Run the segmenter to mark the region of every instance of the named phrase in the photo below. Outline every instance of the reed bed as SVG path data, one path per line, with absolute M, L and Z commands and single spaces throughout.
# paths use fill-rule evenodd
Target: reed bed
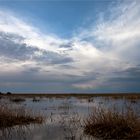
M 27 125 L 32 123 L 32 124 L 36 123 L 41 124 L 44 120 L 43 116 L 39 115 L 36 115 L 26 110 L 25 108 L 21 107 L 16 108 L 12 107 L 8 107 L 4 105 L 3 107 L 1 104 L 0 109 L 0 130 L 2 130 L 6 128 L 12 127 L 18 125 Z
M 111 109 L 104 109 L 100 107 L 96 108 L 94 108 L 94 110 L 92 114 L 88 117 L 84 124 L 84 133 L 95 137 L 99 137 L 105 139 L 140 139 L 140 117 L 139 115 L 135 110 L 130 107 L 129 107 L 122 111 L 116 111 L 115 107 Z

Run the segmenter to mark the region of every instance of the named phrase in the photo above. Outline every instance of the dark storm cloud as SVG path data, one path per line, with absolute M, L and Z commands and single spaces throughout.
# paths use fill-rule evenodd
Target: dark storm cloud
M 44 63 L 46 62 L 52 64 L 62 64 L 66 63 L 73 62 L 73 59 L 71 57 L 65 56 L 62 55 L 55 52 L 47 51 L 42 51 L 42 55 L 39 56 L 35 56 L 34 59 L 38 61 L 40 61 Z
M 107 80 L 107 85 L 111 87 L 109 88 L 115 91 L 116 88 L 116 91 L 120 91 L 118 90 L 126 92 L 139 91 L 140 89 L 140 66 L 136 66 L 136 67 L 125 69 L 127 70 L 121 71 L 116 73 L 116 76 L 113 77 Z
M 84 81 L 84 77 L 87 81 L 87 77 L 78 76 L 70 75 L 63 75 L 59 76 L 56 74 L 50 74 L 41 72 L 42 68 L 41 70 L 39 67 L 26 67 L 25 70 L 20 73 L 18 73 L 12 74 L 14 73 L 4 74 L 0 75 L 0 84 L 1 90 L 5 92 L 11 90 L 9 91 L 16 92 L 22 92 L 20 91 L 27 92 L 36 92 L 36 93 L 41 91 L 42 92 L 61 92 L 59 93 L 66 92 L 80 92 L 80 89 L 75 88 L 73 85 L 73 83 L 78 83 L 76 82 Z
M 31 58 L 31 57 L 34 53 L 35 52 L 39 50 L 37 48 L 33 48 L 29 46 L 26 46 L 26 44 L 20 43 L 15 43 L 17 42 L 13 40 L 17 40 L 21 39 L 22 41 L 22 37 L 16 35 L 0 33 L 0 56 L 5 56 L 3 57 L 19 60 L 27 60 Z
M 21 42 L 24 38 L 21 37 L 17 35 L 13 34 L 0 33 L 0 56 L 3 56 L 7 58 L 18 60 L 22 60 L 22 61 L 31 59 L 37 61 L 45 63 L 56 64 L 66 63 L 74 61 L 72 59 L 72 58 L 65 56 L 62 55 L 54 52 L 42 50 L 32 46 L 28 46 L 24 43 L 21 43 Z M 37 55 L 35 54 L 39 52 L 40 53 L 41 51 L 41 55 Z
M 44 65 L 44 63 L 39 64 L 37 63 L 38 64 L 34 66 L 27 64 L 22 65 L 22 69 L 15 72 L 14 73 L 9 70 L 9 71 L 4 73 L 0 73 L 0 83 L 7 83 L 7 82 L 12 84 L 13 83 L 30 83 L 28 84 L 35 83 L 45 83 L 47 84 L 52 83 L 52 87 L 54 83 L 61 84 L 63 85 L 68 84 L 69 86 L 75 83 L 87 80 L 88 79 L 92 77 L 87 75 L 83 76 L 76 76 L 74 73 L 64 74 L 59 75 L 58 73 L 55 73 L 51 71 L 43 69 Z M 74 68 L 66 65 L 67 64 L 62 64 L 63 68 L 66 70 L 71 68 L 72 69 Z M 61 68 L 61 65 L 60 66 Z
M 124 82 L 139 82 L 140 85 L 140 66 L 139 65 L 131 68 L 126 69 L 126 70 L 115 73 L 117 74 L 117 77 L 114 77 L 109 80 L 109 81 Z

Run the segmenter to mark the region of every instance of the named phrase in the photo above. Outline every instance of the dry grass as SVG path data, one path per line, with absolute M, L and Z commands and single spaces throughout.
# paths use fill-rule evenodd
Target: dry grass
M 24 108 L 11 108 L 4 106 L 0 106 L 0 130 L 7 128 L 12 127 L 16 125 L 26 125 L 32 123 L 42 123 L 44 119 L 43 118 L 43 117 L 39 115 L 34 115 L 32 112 L 32 114 Z
M 137 113 L 136 114 L 132 108 L 128 108 L 120 113 L 120 112 L 114 110 L 116 109 L 105 110 L 102 108 L 95 108 L 94 111 L 85 122 L 84 130 L 85 134 L 90 135 L 96 137 L 101 137 L 105 139 L 140 139 L 140 115 L 139 117 Z

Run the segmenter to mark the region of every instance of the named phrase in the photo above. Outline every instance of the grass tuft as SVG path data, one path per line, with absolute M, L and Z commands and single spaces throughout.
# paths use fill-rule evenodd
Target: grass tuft
M 41 116 L 32 114 L 24 108 L 9 108 L 6 106 L 0 106 L 0 130 L 10 127 L 12 127 L 18 125 L 25 125 L 33 123 L 39 123 L 39 124 L 43 122 L 44 118 Z
M 116 108 L 112 109 L 106 110 L 100 107 L 99 108 L 95 108 L 94 111 L 85 122 L 84 129 L 85 134 L 90 135 L 96 137 L 101 137 L 107 139 L 140 139 L 140 117 L 136 114 L 132 108 L 127 108 L 125 111 L 119 112 L 114 109 Z

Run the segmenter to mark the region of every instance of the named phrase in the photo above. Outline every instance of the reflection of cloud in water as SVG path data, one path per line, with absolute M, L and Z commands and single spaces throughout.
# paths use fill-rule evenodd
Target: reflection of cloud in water
M 118 108 L 122 108 L 125 104 L 126 100 L 120 99 L 114 100 L 110 99 L 106 100 L 106 99 L 102 97 L 86 98 L 77 98 L 71 97 L 73 98 L 43 98 L 38 102 L 34 102 L 33 103 L 32 98 L 26 99 L 25 103 L 15 104 L 14 103 L 11 105 L 21 106 L 25 106 L 25 104 L 28 109 L 32 109 L 34 111 L 44 113 L 42 114 L 46 116 L 46 122 L 42 125 L 41 126 L 35 125 L 30 125 L 29 130 L 24 131 L 24 136 L 26 140 L 64 140 L 68 139 L 69 140 L 73 138 L 73 139 L 78 140 L 96 140 L 98 139 L 88 137 L 83 134 L 82 127 L 82 123 L 85 117 L 92 112 L 92 108 L 95 107 L 102 106 L 106 108 L 107 108 L 115 104 L 116 104 Z M 12 134 L 12 138 L 9 140 L 23 140 L 17 135 L 20 134 L 16 132 Z M 2 99 L 4 100 L 2 101 L 9 104 L 11 103 L 7 100 Z M 136 105 L 134 106 L 139 106 L 139 101 Z

